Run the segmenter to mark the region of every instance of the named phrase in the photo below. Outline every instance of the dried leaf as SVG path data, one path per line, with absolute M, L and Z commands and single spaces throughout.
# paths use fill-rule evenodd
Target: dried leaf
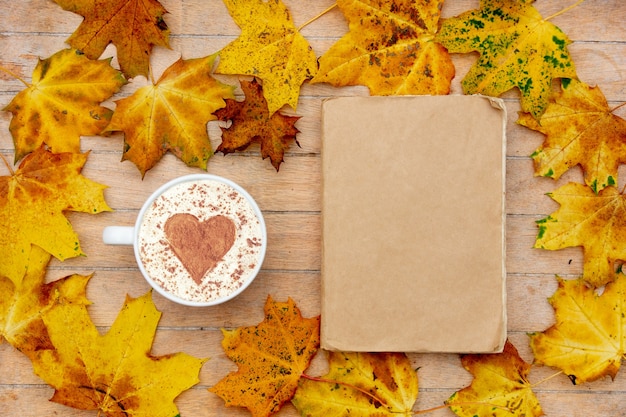
M 128 297 L 120 313 L 108 332 L 102 336 L 92 322 L 85 306 L 59 303 L 43 316 L 55 349 L 39 351 L 32 359 L 35 373 L 55 389 L 52 401 L 82 410 L 99 410 L 105 415 L 111 417 L 133 416 L 170 417 L 179 414 L 174 400 L 181 392 L 190 388 L 198 382 L 198 374 L 205 360 L 195 358 L 183 353 L 177 353 L 156 357 L 150 354 L 152 342 L 160 316 L 152 301 L 151 292 L 136 299 Z
M 85 295 L 86 284 L 92 276 L 73 275 L 49 283 L 45 283 L 46 268 L 51 257 L 47 252 L 37 246 L 33 246 L 30 255 L 27 271 L 20 285 L 16 287 L 9 279 L 0 277 L 0 340 L 5 339 L 14 347 L 29 356 L 37 350 L 53 348 L 45 325 L 41 315 L 57 303 L 74 303 L 84 305 L 90 304 Z
M 538 417 L 544 414 L 528 380 L 528 376 L 531 366 L 520 357 L 517 350 L 508 340 L 502 353 L 496 354 L 484 354 L 462 355 L 461 360 L 462 364 L 474 377 L 471 385 L 453 394 L 447 402 L 453 412 L 462 417 L 488 416 L 499 417 Z
M 539 231 L 535 244 L 535 248 L 556 250 L 567 247 L 583 246 L 584 255 L 584 268 L 583 277 L 589 284 L 598 287 L 612 281 L 615 275 L 615 261 L 620 260 L 626 260 L 626 247 L 623 243 L 626 239 L 626 209 L 625 198 L 614 186 L 607 187 L 597 194 L 591 189 L 583 184 L 569 183 L 548 195 L 562 206 L 548 217 L 538 221 Z
M 244 101 L 240 102 L 230 99 L 226 99 L 226 107 L 218 110 L 215 115 L 219 121 L 229 121 L 233 123 L 227 128 L 222 128 L 222 142 L 215 151 L 226 154 L 245 150 L 251 143 L 260 143 L 262 159 L 269 157 L 272 164 L 277 171 L 284 160 L 284 153 L 289 147 L 291 140 L 297 143 L 296 134 L 300 132 L 294 125 L 300 117 L 286 116 L 276 112 L 270 116 L 265 98 L 263 96 L 263 88 L 255 79 L 251 82 L 241 81 L 241 87 L 246 97 Z
M 265 320 L 256 326 L 246 327 L 230 330 L 223 330 L 224 337 L 222 345 L 228 357 L 238 365 L 238 371 L 230 373 L 209 390 L 222 398 L 227 406 L 247 407 L 254 417 L 269 416 L 278 411 L 284 402 L 289 401 L 293 396 L 301 376 L 308 367 L 319 346 L 319 317 L 304 319 L 293 301 L 289 299 L 287 303 L 275 302 L 269 296 L 265 305 Z
M 480 52 L 480 58 L 471 68 L 462 81 L 463 90 L 467 94 L 481 94 L 497 96 L 515 87 L 520 90 L 522 110 L 531 113 L 536 119 L 544 112 L 552 92 L 552 79 L 557 78 L 576 78 L 576 71 L 567 48 L 570 40 L 559 28 L 543 18 L 532 5 L 532 1 L 520 0 L 481 0 L 479 10 L 473 10 L 463 13 L 457 17 L 445 20 L 435 40 L 440 42 L 451 52 L 457 53 Z
M 80 135 L 98 135 L 108 123 L 113 111 L 99 105 L 116 93 L 125 82 L 120 72 L 110 66 L 110 60 L 93 61 L 75 50 L 65 49 L 56 53 L 49 58 L 39 61 L 32 75 L 32 84 L 16 95 L 13 99 L 3 110 L 11 112 L 13 116 L 10 125 L 15 147 L 15 162 L 19 161 L 27 154 L 35 150 L 45 143 L 53 152 L 80 152 Z
M 117 101 L 117 108 L 106 131 L 123 131 L 125 135 L 123 160 L 129 160 L 135 164 L 140 171 L 142 176 L 158 162 L 166 152 L 170 151 L 188 165 L 206 169 L 207 161 L 213 154 L 207 131 L 207 122 L 215 119 L 212 113 L 225 105 L 224 98 L 233 98 L 234 87 L 221 83 L 212 77 L 211 73 L 216 55 L 188 60 L 180 59 L 166 70 L 156 84 L 142 87 L 135 91 L 132 96 Z
M 562 91 L 554 95 L 544 114 L 537 120 L 528 113 L 521 113 L 517 123 L 547 135 L 545 141 L 532 155 L 535 163 L 535 174 L 557 179 L 570 168 L 580 164 L 585 175 L 585 182 L 596 192 L 617 183 L 619 165 L 626 162 L 626 121 L 612 113 L 604 96 L 598 87 L 591 87 L 584 83 L 576 80 L 564 80 Z
M 267 101 L 270 116 L 287 104 L 296 110 L 302 82 L 313 77 L 317 69 L 317 59 L 308 42 L 295 27 L 288 9 L 280 0 L 224 0 L 230 14 L 242 31 L 238 38 L 224 47 L 219 53 L 220 58 L 216 73 L 256 76 L 263 81 L 264 95 Z
M 409 417 L 413 415 L 412 410 L 418 396 L 418 377 L 406 355 L 402 353 L 357 353 L 329 352 L 329 373 L 318 379 L 302 379 L 292 402 L 303 416 L 355 416 L 368 417 L 401 416 Z
M 333 45 L 320 59 L 320 69 L 311 82 L 327 82 L 334 86 L 363 85 L 369 87 L 371 95 L 433 94 L 449 94 L 450 84 L 455 72 L 454 66 L 445 48 L 433 40 L 437 30 L 443 0 L 420 0 L 416 1 L 400 0 L 367 1 L 347 0 L 338 0 L 338 5 L 349 22 L 349 32 Z
M 60 260 L 83 255 L 78 237 L 63 212 L 68 210 L 93 214 L 111 210 L 104 200 L 103 191 L 106 186 L 93 182 L 80 174 L 89 154 L 60 153 L 55 154 L 40 148 L 25 158 L 14 175 L 0 177 L 0 229 L 4 231 L 0 235 L 0 251 L 4 259 L 0 264 L 0 276 L 6 276 L 18 287 L 27 270 L 32 245 L 37 245 Z
M 558 288 L 549 300 L 555 311 L 556 323 L 544 332 L 531 335 L 531 345 L 536 363 L 560 368 L 576 384 L 593 381 L 607 375 L 615 379 L 622 359 L 626 358 L 626 277 L 621 274 L 614 281 L 607 284 L 601 296 L 581 279 L 571 280 L 558 279 Z
M 122 72 L 130 79 L 138 75 L 148 76 L 149 72 L 149 57 L 153 46 L 169 47 L 169 30 L 163 18 L 166 11 L 157 0 L 53 0 L 66 10 L 79 14 L 85 18 L 78 28 L 67 41 L 72 47 L 81 51 L 91 59 L 96 59 L 100 57 L 110 42 L 116 46 L 116 55 Z

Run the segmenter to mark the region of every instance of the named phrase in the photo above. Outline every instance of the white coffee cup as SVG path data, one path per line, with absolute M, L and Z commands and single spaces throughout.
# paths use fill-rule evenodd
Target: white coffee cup
M 212 306 L 231 300 L 247 288 L 257 275 L 263 263 L 267 246 L 267 233 L 263 216 L 257 204 L 247 191 L 233 181 L 212 174 L 193 174 L 177 178 L 163 185 L 150 195 L 140 210 L 134 226 L 106 226 L 102 235 L 104 243 L 114 245 L 132 245 L 138 266 L 146 281 L 160 294 L 170 300 L 187 306 Z M 184 226 L 167 229 L 167 225 L 174 217 L 185 218 Z M 200 263 L 214 265 L 204 272 L 205 265 L 193 268 L 189 259 L 198 259 Z M 213 220 L 221 220 L 225 225 L 225 231 L 220 236 L 214 237 L 221 229 L 212 225 L 219 223 Z M 187 232 L 176 237 L 173 232 L 168 237 L 166 230 Z M 222 239 L 224 234 L 229 236 Z

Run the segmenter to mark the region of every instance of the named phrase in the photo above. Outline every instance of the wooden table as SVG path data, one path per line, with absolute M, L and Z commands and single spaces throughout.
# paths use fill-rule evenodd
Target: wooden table
M 254 325 L 263 320 L 263 305 L 268 294 L 278 301 L 293 298 L 306 318 L 320 314 L 320 102 L 333 95 L 368 95 L 365 87 L 333 88 L 327 85 L 304 85 L 297 111 L 300 148 L 292 146 L 278 174 L 267 160 L 262 160 L 256 147 L 242 153 L 214 156 L 209 163 L 208 172 L 231 178 L 247 189 L 257 200 L 267 220 L 269 247 L 261 275 L 238 299 L 218 307 L 193 309 L 175 305 L 154 293 L 154 301 L 163 314 L 153 347 L 155 356 L 180 351 L 210 359 L 202 368 L 199 383 L 176 400 L 183 417 L 250 415 L 245 410 L 224 408 L 222 400 L 206 390 L 236 367 L 222 352 L 220 328 Z M 582 249 L 575 248 L 552 252 L 531 249 L 537 232 L 535 221 L 554 211 L 559 206 L 544 194 L 569 181 L 583 181 L 579 169 L 573 169 L 558 181 L 534 177 L 530 154 L 543 142 L 543 136 L 515 124 L 519 107 L 518 92 L 504 94 L 509 115 L 507 170 L 507 247 L 509 336 L 525 360 L 532 361 L 526 333 L 544 330 L 553 323 L 553 311 L 546 300 L 556 289 L 555 274 L 574 279 L 582 273 Z M 142 201 L 163 182 L 180 175 L 197 172 L 169 154 L 141 180 L 138 170 L 129 162 L 121 162 L 123 136 L 115 135 L 109 138 L 84 137 L 81 149 L 92 151 L 83 172 L 86 177 L 109 186 L 104 195 L 115 212 L 93 215 L 72 213 L 68 215 L 88 256 L 63 262 L 52 261 L 47 278 L 51 280 L 74 273 L 95 274 L 88 286 L 88 296 L 94 303 L 88 308 L 96 325 L 105 332 L 117 315 L 127 293 L 136 298 L 149 290 L 138 270 L 130 247 L 106 247 L 100 240 L 104 225 L 132 225 Z M 588 1 L 576 8 L 551 20 L 575 42 L 569 47 L 581 79 L 591 85 L 599 85 L 613 107 L 626 101 L 626 8 L 622 0 Z M 65 41 L 83 19 L 46 0 L 0 1 L 0 63 L 29 81 L 38 57 L 45 58 L 66 47 Z M 152 66 L 158 73 L 181 55 L 185 58 L 203 57 L 215 52 L 237 37 L 240 32 L 220 0 L 161 0 L 170 13 L 165 18 L 171 30 L 172 51 L 156 48 Z M 534 388 L 547 416 L 626 416 L 626 375 L 622 369 L 614 382 L 607 378 L 582 386 L 575 386 L 562 374 Z M 6 343 L 0 345 L 0 409 L 5 416 L 95 415 L 48 402 L 53 391 L 34 375 L 29 360 Z M 459 356 L 451 354 L 410 354 L 415 367 L 419 367 L 420 390 L 416 411 L 441 405 L 451 394 L 470 383 L 472 378 L 460 365 Z M 302 30 L 318 56 L 347 31 L 347 23 L 337 9 Z M 298 26 L 333 4 L 331 0 L 306 1 L 285 0 Z M 13 160 L 13 144 L 8 129 L 10 114 L 3 111 L 0 115 L 0 150 L 9 160 Z M 0 72 L 0 106 L 4 107 L 24 85 Z M 453 93 L 461 93 L 460 81 L 477 55 L 454 55 L 457 75 L 453 82 Z M 444 17 L 478 7 L 478 1 L 456 0 L 444 4 Z M 539 0 L 535 6 L 546 17 L 572 4 L 573 0 L 554 1 Z M 531 382 L 537 382 L 555 373 L 553 368 L 532 367 Z M 309 373 L 315 375 L 325 372 L 325 354 L 317 356 Z M 219 145 L 219 129 L 211 123 L 209 130 L 214 146 Z M 284 417 L 298 415 L 292 405 L 287 405 L 277 414 Z M 451 416 L 447 409 L 432 412 L 432 416 Z M 128 84 L 118 96 L 129 95 L 134 87 Z M 237 84 L 237 77 L 219 77 L 230 84 Z M 114 48 L 108 48 L 104 56 L 114 55 Z M 626 107 L 618 113 L 626 118 Z

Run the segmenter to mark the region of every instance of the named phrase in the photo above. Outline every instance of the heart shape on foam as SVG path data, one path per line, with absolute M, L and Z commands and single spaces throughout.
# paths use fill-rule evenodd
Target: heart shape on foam
M 234 222 L 226 216 L 218 215 L 201 222 L 195 215 L 184 213 L 178 213 L 171 216 L 165 223 L 164 231 L 170 246 L 183 265 L 190 274 L 196 283 L 200 284 L 204 276 L 208 271 L 212 270 L 230 249 L 234 243 L 236 234 L 236 228 Z

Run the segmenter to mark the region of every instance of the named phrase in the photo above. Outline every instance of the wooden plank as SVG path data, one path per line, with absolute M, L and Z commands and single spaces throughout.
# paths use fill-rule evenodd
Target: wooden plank
M 268 231 L 268 249 L 263 267 L 264 269 L 287 270 L 319 270 L 320 262 L 320 239 L 319 228 L 320 214 L 283 214 L 270 212 L 264 215 Z M 112 225 L 133 226 L 137 215 L 137 211 L 122 211 L 113 213 L 103 213 L 94 216 L 80 213 L 71 213 L 73 227 L 80 237 L 81 248 L 88 256 L 68 259 L 62 263 L 64 268 L 111 268 L 111 258 L 116 260 L 115 266 L 124 269 L 136 266 L 134 255 L 131 246 L 107 246 L 102 243 L 102 231 L 106 225 Z M 52 267 L 60 265 L 59 261 L 53 260 Z

